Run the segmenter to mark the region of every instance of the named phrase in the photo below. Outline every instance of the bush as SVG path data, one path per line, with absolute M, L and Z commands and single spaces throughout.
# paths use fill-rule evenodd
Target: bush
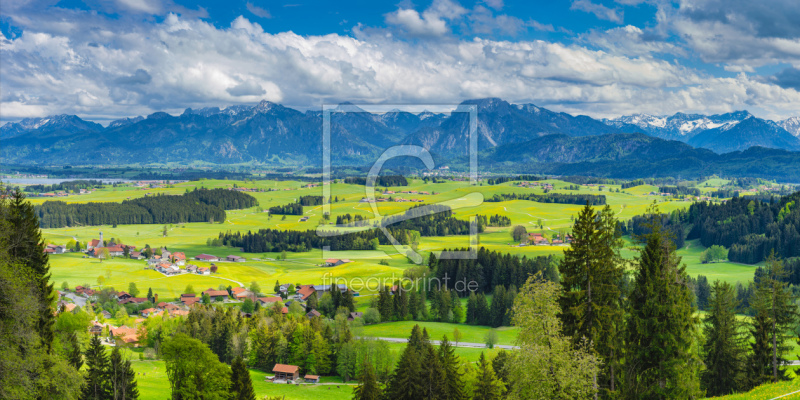
M 370 324 L 379 323 L 381 320 L 380 316 L 380 312 L 377 309 L 373 308 L 367 308 L 364 313 L 363 317 L 365 325 L 366 324 Z

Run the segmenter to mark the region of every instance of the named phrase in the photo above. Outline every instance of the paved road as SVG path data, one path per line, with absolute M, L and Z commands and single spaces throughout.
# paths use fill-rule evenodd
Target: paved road
M 74 304 L 75 304 L 79 307 L 84 307 L 86 303 L 87 299 L 85 297 L 76 295 L 75 293 L 68 293 L 64 296 L 72 300 Z
M 376 339 L 383 340 L 388 342 L 397 343 L 407 343 L 409 339 L 399 338 L 375 337 L 362 337 L 368 339 Z M 481 343 L 459 342 L 457 347 L 474 348 L 488 348 L 485 344 Z M 518 349 L 518 346 L 506 345 L 501 345 L 497 344 L 493 347 L 501 349 L 512 350 Z M 435 345 L 440 345 L 441 341 L 437 340 L 431 340 L 431 343 Z M 454 346 L 455 346 L 455 342 L 449 342 Z

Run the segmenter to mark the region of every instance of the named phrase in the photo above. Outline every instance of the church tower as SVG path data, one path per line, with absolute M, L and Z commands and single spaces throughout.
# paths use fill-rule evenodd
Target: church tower
M 101 230 L 99 233 L 99 242 L 97 247 L 105 247 L 103 239 L 103 235 Z

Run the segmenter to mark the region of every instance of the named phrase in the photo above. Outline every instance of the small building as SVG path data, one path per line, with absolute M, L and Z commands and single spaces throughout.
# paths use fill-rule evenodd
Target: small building
M 353 321 L 358 318 L 363 318 L 363 312 L 350 312 L 347 319 L 349 321 Z
M 308 383 L 319 383 L 319 376 L 315 375 L 311 375 L 307 374 L 304 378 L 304 380 Z
M 98 335 L 102 334 L 103 328 L 101 325 L 94 325 L 90 328 L 89 329 L 89 333 L 93 335 Z
M 194 259 L 202 261 L 215 262 L 219 261 L 219 257 L 207 254 L 200 254 L 194 257 L 196 258 Z
M 205 267 L 199 267 L 196 269 L 196 273 L 202 275 L 209 275 L 210 273 L 210 272 L 209 268 Z
M 104 319 L 110 319 L 112 318 L 112 314 L 108 311 L 107 310 L 103 310 L 102 313 L 101 313 Z
M 261 297 L 257 299 L 261 306 L 265 306 L 273 304 L 277 302 L 281 302 L 283 300 L 282 298 L 277 296 L 272 296 L 274 297 Z
M 225 290 L 219 290 L 209 289 L 203 292 L 202 293 L 202 294 L 207 295 L 213 300 L 218 301 L 222 301 L 228 297 L 229 293 Z
M 319 317 L 322 315 L 317 310 L 313 309 L 305 315 L 309 318 Z
M 185 265 L 185 262 L 186 258 L 185 253 L 181 252 L 175 252 L 170 255 L 170 259 L 172 260 L 173 264 L 181 266 Z
M 284 381 L 291 380 L 295 380 L 299 378 L 299 366 L 280 364 L 276 364 L 272 371 L 275 375 L 274 380 L 279 380 Z
M 243 262 L 247 260 L 243 257 L 235 255 L 229 255 L 226 257 L 226 261 L 237 262 Z
M 141 260 L 145 258 L 141 251 L 134 251 L 129 253 L 129 257 L 132 259 Z

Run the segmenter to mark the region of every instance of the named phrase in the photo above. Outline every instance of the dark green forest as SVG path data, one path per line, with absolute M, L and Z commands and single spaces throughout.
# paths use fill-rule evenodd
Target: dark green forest
M 543 203 L 574 204 L 579 205 L 583 205 L 588 202 L 591 205 L 606 205 L 606 197 L 602 195 L 574 194 L 565 194 L 555 193 L 541 194 L 525 193 L 521 194 L 513 193 L 505 193 L 503 194 L 496 194 L 492 197 L 485 200 L 488 202 L 498 202 L 514 200 L 526 200 Z
M 159 195 L 121 201 L 121 203 L 112 202 L 94 203 L 66 203 L 62 201 L 47 201 L 34 208 L 42 228 L 57 228 L 71 226 L 86 226 L 128 224 L 167 224 L 189 222 L 223 222 L 226 218 L 226 210 L 241 209 L 258 206 L 257 200 L 249 194 L 223 189 L 196 189 L 181 195 Z

